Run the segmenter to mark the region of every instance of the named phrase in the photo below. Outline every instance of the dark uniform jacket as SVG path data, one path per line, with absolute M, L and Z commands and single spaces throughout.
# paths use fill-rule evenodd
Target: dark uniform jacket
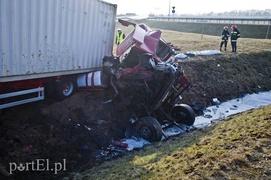
M 222 40 L 228 40 L 228 38 L 230 35 L 229 31 L 227 30 L 223 30 L 221 36 L 222 34 Z
M 240 37 L 240 33 L 238 29 L 234 29 L 233 31 L 232 29 L 231 36 L 231 42 L 236 42 L 239 37 Z

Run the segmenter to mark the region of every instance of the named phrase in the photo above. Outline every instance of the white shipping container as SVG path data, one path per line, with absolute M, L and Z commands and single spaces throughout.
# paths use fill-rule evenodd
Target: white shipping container
M 0 0 L 0 82 L 5 82 L 10 81 L 70 74 L 88 72 L 102 66 L 102 58 L 105 56 L 111 56 L 113 51 L 116 10 L 116 5 L 98 0 Z

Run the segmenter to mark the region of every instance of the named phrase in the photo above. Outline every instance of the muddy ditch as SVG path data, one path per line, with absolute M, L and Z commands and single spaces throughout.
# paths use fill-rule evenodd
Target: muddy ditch
M 66 100 L 59 102 L 49 98 L 43 101 L 23 105 L 2 110 L 1 114 L 0 129 L 1 136 L 0 137 L 1 146 L 0 155 L 0 178 L 22 179 L 37 178 L 49 179 L 67 176 L 72 172 L 79 172 L 101 163 L 95 158 L 100 154 L 100 150 L 109 146 L 112 139 L 118 140 L 124 138 L 125 129 L 132 114 L 136 109 L 132 99 L 128 96 L 124 96 L 110 103 L 102 103 L 114 97 L 114 92 L 111 88 L 99 91 L 81 90 Z M 220 55 L 212 56 L 205 58 L 197 58 L 178 60 L 184 70 L 186 78 L 192 83 L 192 89 L 188 92 L 182 93 L 182 102 L 191 105 L 199 116 L 203 109 L 212 104 L 212 99 L 217 98 L 222 102 L 247 94 L 271 90 L 271 52 L 264 52 L 255 54 L 234 54 L 227 57 Z M 20 163 L 31 162 L 37 159 L 50 160 L 51 163 L 56 162 L 62 162 L 65 158 L 66 166 L 65 171 L 60 171 L 56 174 L 51 171 L 16 171 L 10 176 L 10 163 L 14 162 L 18 164 Z

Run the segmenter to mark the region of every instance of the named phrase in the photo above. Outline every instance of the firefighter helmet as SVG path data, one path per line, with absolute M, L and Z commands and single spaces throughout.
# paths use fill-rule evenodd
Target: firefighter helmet
M 231 28 L 232 29 L 236 29 L 238 27 L 236 25 L 232 25 Z

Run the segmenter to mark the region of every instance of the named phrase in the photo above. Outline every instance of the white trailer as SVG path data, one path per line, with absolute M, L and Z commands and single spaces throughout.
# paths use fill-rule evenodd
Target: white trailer
M 111 56 L 113 50 L 115 26 L 116 12 L 117 6 L 100 0 L 0 0 L 0 104 L 0 109 L 43 99 L 44 97 L 44 84 L 54 84 L 55 93 L 61 99 L 71 96 L 75 91 L 77 86 L 76 79 L 78 74 L 94 71 L 102 67 L 102 60 L 104 56 Z M 6 98 L 25 94 L 32 93 L 33 89 L 38 93 L 37 97 L 15 102 L 10 102 L 6 103 Z M 11 89 L 19 89 L 24 91 L 9 92 Z

